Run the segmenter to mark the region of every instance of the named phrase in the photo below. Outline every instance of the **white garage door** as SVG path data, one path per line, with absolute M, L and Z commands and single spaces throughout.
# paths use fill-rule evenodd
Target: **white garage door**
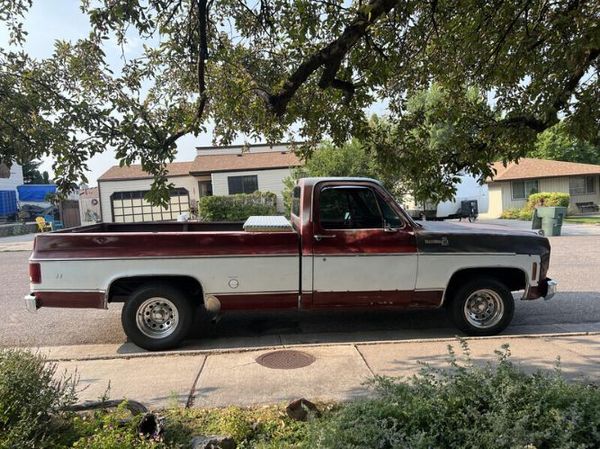
M 160 206 L 153 206 L 143 198 L 148 191 L 138 191 L 116 192 L 111 195 L 111 203 L 113 222 L 142 222 L 157 221 L 176 220 L 181 213 L 189 211 L 189 194 L 187 190 L 183 188 L 179 188 L 171 191 L 170 198 L 167 209 Z

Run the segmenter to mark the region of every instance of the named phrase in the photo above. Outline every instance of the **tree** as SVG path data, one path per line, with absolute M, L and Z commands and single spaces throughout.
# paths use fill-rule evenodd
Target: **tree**
M 600 119 L 598 74 L 600 51 L 600 2 L 571 0 L 453 1 L 388 0 L 144 0 L 82 0 L 82 7 L 91 20 L 90 37 L 74 42 L 56 42 L 54 57 L 36 62 L 19 51 L 3 50 L 0 54 L 0 144 L 2 160 L 26 160 L 51 152 L 58 183 L 64 187 L 77 178 L 89 157 L 111 146 L 123 164 L 141 161 L 143 168 L 156 176 L 151 200 L 165 200 L 167 188 L 165 163 L 173 159 L 179 137 L 204 133 L 209 122 L 215 125 L 215 141 L 229 143 L 239 134 L 276 141 L 293 129 L 307 144 L 300 150 L 307 156 L 325 135 L 338 144 L 368 131 L 367 107 L 384 100 L 390 104 L 390 119 L 401 119 L 406 112 L 406 100 L 412 93 L 429 88 L 434 81 L 446 88 L 447 109 L 456 112 L 462 108 L 465 86 L 476 86 L 487 99 L 493 97 L 495 115 L 485 117 L 484 127 L 492 141 L 480 140 L 480 148 L 453 167 L 480 171 L 497 141 L 512 142 L 502 160 L 523 156 L 536 135 L 556 124 L 561 116 L 570 133 L 593 142 L 599 140 Z M 21 20 L 32 0 L 0 0 L 0 18 L 8 27 L 15 45 L 24 40 Z M 143 53 L 115 68 L 108 64 L 104 49 L 115 39 L 120 45 L 132 38 L 144 41 Z
M 374 117 L 365 144 L 372 153 L 377 155 L 380 167 L 385 168 L 386 176 L 394 175 L 419 205 L 429 202 L 436 203 L 450 199 L 454 196 L 460 174 L 469 174 L 484 180 L 495 175 L 489 162 L 518 158 L 523 150 L 531 146 L 529 138 L 518 134 L 511 136 L 496 126 L 498 113 L 491 108 L 483 94 L 475 88 L 465 89 L 457 96 L 435 83 L 431 88 L 415 93 L 407 99 L 404 113 L 399 117 L 383 120 Z
M 600 164 L 600 147 L 576 138 L 568 134 L 564 124 L 560 123 L 545 131 L 538 136 L 534 149 L 528 153 L 528 157 L 593 164 Z
M 40 172 L 38 169 L 42 162 L 35 160 L 25 162 L 22 166 L 24 182 L 26 184 L 50 184 L 49 175 L 47 171 Z
M 367 177 L 381 180 L 387 188 L 395 192 L 398 186 L 397 179 L 386 177 L 382 168 L 378 162 L 376 155 L 371 153 L 359 139 L 352 139 L 339 146 L 331 142 L 325 142 L 313 151 L 302 167 L 293 170 L 292 175 L 284 180 L 284 190 L 283 194 L 285 210 L 289 210 L 291 203 L 291 192 L 298 179 L 305 177 Z

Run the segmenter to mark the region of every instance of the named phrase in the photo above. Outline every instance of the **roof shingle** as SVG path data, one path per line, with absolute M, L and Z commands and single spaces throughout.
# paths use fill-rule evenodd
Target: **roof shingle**
M 218 172 L 297 167 L 303 164 L 293 152 L 264 152 L 262 153 L 226 154 L 201 156 L 197 156 L 193 162 L 175 162 L 167 165 L 169 177 Z M 125 167 L 113 166 L 97 179 L 100 181 L 153 178 L 150 174 L 142 170 L 141 165 L 123 166 Z
M 512 162 L 505 167 L 502 162 L 495 162 L 492 166 L 496 171 L 496 175 L 489 182 L 493 182 L 524 179 L 572 176 L 591 175 L 600 175 L 600 165 L 578 163 L 539 159 L 529 158 L 521 158 L 518 163 Z

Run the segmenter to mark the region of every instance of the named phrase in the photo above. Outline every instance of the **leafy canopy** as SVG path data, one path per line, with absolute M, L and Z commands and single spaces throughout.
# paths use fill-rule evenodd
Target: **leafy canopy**
M 228 143 L 239 135 L 276 141 L 292 132 L 308 143 L 301 149 L 307 155 L 324 136 L 338 144 L 369 132 L 366 109 L 382 101 L 389 105 L 391 120 L 400 119 L 409 112 L 406 98 L 436 82 L 446 89 L 447 111 L 460 116 L 466 86 L 477 86 L 483 98 L 493 98 L 494 114 L 473 117 L 473 127 L 484 129 L 466 156 L 452 166 L 479 172 L 490 159 L 490 147 L 500 141 L 508 142 L 500 155 L 505 161 L 524 155 L 537 134 L 563 120 L 570 134 L 597 143 L 600 125 L 598 68 L 600 51 L 600 2 L 567 0 L 457 1 L 381 0 L 81 0 L 81 7 L 90 19 L 90 36 L 75 42 L 57 41 L 53 57 L 36 61 L 18 48 L 26 37 L 21 22 L 33 0 L 0 0 L 0 20 L 9 30 L 14 46 L 0 50 L 0 158 L 8 163 L 52 156 L 58 183 L 64 188 L 83 174 L 88 158 L 112 146 L 123 165 L 138 161 L 156 178 L 151 199 L 164 200 L 168 188 L 165 165 L 175 157 L 177 142 L 183 135 L 204 133 L 211 122 L 216 143 Z M 107 62 L 106 48 L 115 41 L 120 44 L 138 38 L 145 44 L 140 54 L 114 67 Z M 414 140 L 399 128 L 398 138 Z

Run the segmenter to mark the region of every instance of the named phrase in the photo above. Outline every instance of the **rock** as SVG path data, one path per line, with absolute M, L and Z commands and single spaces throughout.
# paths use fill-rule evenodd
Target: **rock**
M 236 443 L 231 437 L 227 436 L 218 436 L 213 435 L 209 436 L 196 436 L 192 438 L 191 445 L 192 449 L 236 449 Z
M 286 412 L 288 416 L 292 419 L 300 421 L 306 421 L 312 418 L 321 416 L 320 412 L 315 404 L 303 398 L 292 401 L 286 408 Z

